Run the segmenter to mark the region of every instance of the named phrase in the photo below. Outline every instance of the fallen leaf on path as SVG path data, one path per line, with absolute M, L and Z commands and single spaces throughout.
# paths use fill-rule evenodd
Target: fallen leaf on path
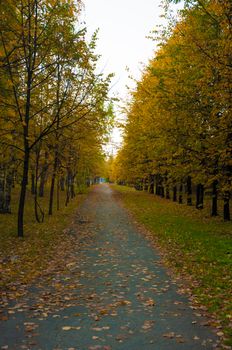
M 152 328 L 155 322 L 151 320 L 146 320 L 148 321 L 145 321 L 142 327 L 142 329 L 147 330 Z
M 171 332 L 163 334 L 163 337 L 171 339 L 175 337 L 175 333 L 174 332 Z
M 131 305 L 131 302 L 127 300 L 122 300 L 121 302 L 120 300 L 120 305 L 126 305 L 124 306 L 128 305 Z
M 220 337 L 224 336 L 224 333 L 221 331 L 217 332 L 216 334 Z
M 101 311 L 100 309 L 100 314 L 103 315 L 107 315 L 108 314 L 108 310 L 106 309 L 102 309 Z
M 185 341 L 185 340 L 182 335 L 177 335 L 175 336 L 176 338 L 177 343 L 184 343 Z
M 155 305 L 155 301 L 154 300 L 150 298 L 151 299 L 149 299 L 144 303 L 148 306 L 154 306 Z
M 3 321 L 7 321 L 8 319 L 8 317 L 6 316 L 2 316 L 0 319 Z

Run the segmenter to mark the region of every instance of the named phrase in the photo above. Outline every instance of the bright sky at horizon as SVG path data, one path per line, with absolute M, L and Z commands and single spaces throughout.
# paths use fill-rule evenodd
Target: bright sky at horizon
M 127 76 L 132 75 L 135 79 L 139 79 L 144 66 L 153 55 L 155 48 L 155 42 L 150 39 L 146 38 L 155 27 L 161 23 L 160 15 L 163 11 L 161 7 L 161 0 L 147 0 L 142 3 L 138 0 L 84 0 L 85 10 L 85 14 L 84 18 L 88 31 L 88 35 L 91 35 L 95 30 L 99 28 L 98 38 L 96 52 L 101 55 L 100 64 L 99 68 L 107 74 L 114 72 L 115 76 L 112 82 L 112 93 L 121 99 L 125 99 L 127 95 L 127 90 L 126 86 L 133 86 L 131 79 Z M 120 142 L 119 130 L 114 130 L 112 141 L 116 143 Z M 128 66 L 129 72 L 127 71 Z

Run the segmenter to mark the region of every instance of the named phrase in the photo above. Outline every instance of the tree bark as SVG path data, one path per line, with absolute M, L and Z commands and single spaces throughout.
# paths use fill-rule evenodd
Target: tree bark
M 159 175 L 158 173 L 155 177 L 155 194 L 158 195 L 159 195 Z
M 187 184 L 186 182 L 187 188 L 187 205 L 190 206 L 192 205 L 192 180 L 191 176 L 188 176 L 187 179 Z
M 49 202 L 49 209 L 48 214 L 51 215 L 53 214 L 53 206 L 54 196 L 55 182 L 56 176 L 58 165 L 58 152 L 56 149 L 55 154 L 53 169 L 51 183 L 50 191 Z
M 177 185 L 173 186 L 173 201 L 176 202 L 177 200 L 177 186 L 175 186 Z
M 54 163 L 52 175 L 51 185 L 50 190 L 49 209 L 49 215 L 52 215 L 53 211 L 53 204 L 54 196 L 55 182 L 59 161 L 59 155 L 58 150 L 59 152 L 58 146 L 59 140 L 59 136 L 60 116 L 60 92 L 61 76 L 59 59 L 59 55 L 58 54 L 57 74 L 57 80 L 56 99 L 57 110 L 56 119 L 56 129 L 57 127 L 56 134 L 56 143 L 54 155 Z
M 71 175 L 71 189 L 70 187 L 71 196 L 72 200 L 74 198 L 76 194 L 75 193 L 75 175 Z
M 150 194 L 154 194 L 154 175 L 150 175 L 150 179 L 149 192 Z
M 65 191 L 65 181 L 64 176 L 61 176 L 60 181 L 60 189 L 61 191 Z
M 201 184 L 197 184 L 196 191 L 196 208 L 200 210 L 203 209 L 204 195 L 204 186 Z
M 67 206 L 70 200 L 70 188 L 71 182 L 70 173 L 68 170 L 67 179 L 66 184 L 67 182 L 66 191 L 66 199 L 65 206 Z
M 40 151 L 40 149 L 39 148 L 36 152 L 36 161 L 35 176 L 35 180 L 34 197 L 34 203 L 35 217 L 37 222 L 40 223 L 44 221 L 44 212 L 41 208 L 38 202 L 38 187 L 39 169 Z M 39 211 L 40 211 L 41 217 L 40 219 Z
M 31 105 L 32 87 L 34 72 L 35 64 L 35 60 L 37 52 L 37 31 L 32 30 L 31 22 L 34 14 L 36 26 L 37 28 L 37 14 L 38 16 L 37 7 L 37 3 L 33 10 L 36 12 L 32 12 L 31 6 L 28 6 L 28 11 L 27 15 L 28 19 L 28 43 L 24 47 L 26 55 L 25 58 L 27 61 L 27 71 L 25 79 L 26 90 L 25 105 L 25 112 L 24 117 L 20 112 L 20 117 L 22 122 L 24 123 L 23 128 L 23 138 L 24 152 L 23 171 L 23 175 L 21 185 L 21 189 L 19 202 L 18 213 L 18 237 L 24 237 L 24 214 L 26 194 L 28 182 L 29 165 L 30 155 L 30 148 L 28 139 L 29 135 L 30 114 L 31 110 Z M 18 104 L 18 100 L 16 97 L 17 102 Z
M 57 211 L 61 210 L 60 209 L 60 179 L 57 179 Z
M 35 193 L 35 177 L 34 170 L 31 174 L 31 194 L 34 195 Z
M 6 185 L 5 192 L 5 212 L 7 213 L 11 213 L 11 196 L 12 180 L 12 176 L 13 176 L 11 171 L 8 171 L 7 174 L 6 178 L 6 182 L 5 187 Z
M 178 200 L 179 204 L 183 204 L 183 186 L 182 181 L 179 186 L 179 196 Z
M 11 207 L 10 209 L 11 199 L 12 177 L 12 172 L 7 169 L 6 166 L 1 166 L 0 169 L 0 213 L 4 214 L 9 213 L 11 213 Z
M 48 157 L 48 152 L 45 152 L 45 162 L 42 167 L 42 170 L 40 176 L 39 193 L 39 197 L 44 197 L 44 189 L 46 181 L 47 174 L 49 167 L 49 165 L 47 161 Z
M 170 191 L 168 183 L 166 186 L 166 199 L 170 199 Z
M 224 209 L 223 211 L 224 221 L 230 221 L 230 204 L 229 206 L 230 198 L 230 194 L 228 190 L 224 195 Z
M 144 178 L 143 181 L 143 191 L 148 191 L 148 182 L 146 178 Z
M 42 173 L 40 178 L 39 193 L 39 197 L 44 197 L 44 193 L 45 181 L 46 176 L 45 173 Z
M 164 198 L 164 192 L 163 179 L 161 175 L 159 174 L 157 174 L 156 177 L 156 191 L 155 189 L 156 195 L 163 197 L 161 198 Z
M 4 167 L 0 166 L 0 213 L 5 213 L 5 177 L 6 179 L 5 169 Z
M 160 176 L 160 181 L 159 190 L 159 194 L 163 199 L 165 196 L 164 189 L 163 180 L 162 176 Z
M 213 217 L 218 215 L 218 192 L 217 188 L 218 182 L 216 179 L 214 182 L 213 180 L 212 189 L 212 201 L 211 216 L 213 216 Z
M 24 154 L 23 171 L 23 175 L 21 185 L 20 197 L 19 201 L 18 212 L 18 237 L 23 237 L 24 235 L 24 226 L 23 228 L 24 222 L 24 213 L 25 205 L 26 193 L 28 181 L 29 161 L 30 154 L 28 145 L 27 147 L 26 145 Z

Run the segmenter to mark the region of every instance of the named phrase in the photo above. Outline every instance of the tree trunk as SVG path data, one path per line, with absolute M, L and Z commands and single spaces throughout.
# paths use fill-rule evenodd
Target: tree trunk
M 39 197 L 44 197 L 44 193 L 45 181 L 46 176 L 45 174 L 41 174 L 40 180 L 39 191 Z
M 51 215 L 53 214 L 53 204 L 54 196 L 55 182 L 57 170 L 58 164 L 58 152 L 56 149 L 55 154 L 54 164 L 53 168 L 52 177 L 50 190 L 49 205 L 49 210 L 48 214 Z
M 169 186 L 167 183 L 166 188 L 166 199 L 170 199 L 170 193 Z
M 143 191 L 148 191 L 148 182 L 146 178 L 144 178 L 143 181 Z
M 59 151 L 58 147 L 59 141 L 59 135 L 60 117 L 60 93 L 61 75 L 60 68 L 59 55 L 58 54 L 57 74 L 57 79 L 56 98 L 57 111 L 56 120 L 56 129 L 57 127 L 56 134 L 56 143 L 54 155 L 54 163 L 52 177 L 50 190 L 49 209 L 49 215 L 52 215 L 53 211 L 53 201 L 54 197 L 55 181 L 57 173 L 59 162 L 59 155 L 58 151 Z
M 41 174 L 40 180 L 39 191 L 39 197 L 44 197 L 44 193 L 45 181 L 45 176 Z
M 70 177 L 70 173 L 68 171 L 67 178 L 66 184 L 67 182 L 66 191 L 66 199 L 65 206 L 67 206 L 70 200 L 70 181 L 71 181 Z
M 181 184 L 179 186 L 179 196 L 178 200 L 179 204 L 182 204 L 183 202 L 183 185 L 181 181 Z
M 159 190 L 159 194 L 163 199 L 165 196 L 163 183 L 163 179 L 161 175 L 160 177 L 160 181 Z
M 12 174 L 9 170 L 7 173 L 6 180 L 6 182 L 5 187 L 6 185 L 5 192 L 5 213 L 11 213 L 11 206 L 10 208 L 11 202 L 11 196 L 12 180 Z
M 192 205 L 192 181 L 191 176 L 188 176 L 187 179 L 187 205 L 190 206 Z
M 46 176 L 48 168 L 47 164 L 45 168 L 45 165 L 42 170 L 40 178 L 39 191 L 39 197 L 44 197 L 44 189 L 46 181 Z
M 173 201 L 176 202 L 177 200 L 177 186 L 175 186 L 177 185 L 173 186 Z
M 75 193 L 75 174 L 73 177 L 71 174 L 71 189 L 70 187 L 71 196 L 72 200 L 74 198 L 76 194 Z
M 11 196 L 12 178 L 12 174 L 4 167 L 6 166 L 1 166 L 0 169 L 0 213 L 11 213 L 10 205 L 11 201 Z
M 44 197 L 44 189 L 46 181 L 47 173 L 49 166 L 47 162 L 48 154 L 49 153 L 45 152 L 45 162 L 42 168 L 41 174 L 40 177 L 39 194 L 39 197 Z
M 57 179 L 57 211 L 61 210 L 60 209 L 60 179 Z
M 11 184 L 11 188 L 15 188 L 15 180 L 16 172 L 14 169 L 12 172 L 12 179 Z
M 35 177 L 34 170 L 31 174 L 31 194 L 34 195 L 35 193 Z
M 60 189 L 61 191 L 65 191 L 65 180 L 64 176 L 61 176 L 60 181 Z
M 150 175 L 150 179 L 149 192 L 150 194 L 154 194 L 154 175 Z
M 40 154 L 40 150 L 37 150 L 36 155 L 36 160 L 35 177 L 34 195 L 34 208 L 36 221 L 39 223 L 42 223 L 44 220 L 44 212 L 41 208 L 38 202 L 38 187 L 39 169 L 39 164 Z M 40 211 L 41 217 L 40 219 L 39 211 Z
M 1 165 L 0 170 L 0 213 L 5 213 L 5 170 Z
M 211 216 L 217 216 L 218 214 L 218 193 L 217 188 L 218 182 L 216 179 L 214 182 L 213 180 L 212 189 L 212 201 Z
M 155 181 L 156 179 L 155 184 L 155 194 L 158 195 L 159 195 L 159 175 L 158 173 L 155 177 Z
M 229 191 L 227 191 L 224 196 L 224 221 L 230 221 L 230 207 L 229 203 L 230 199 L 230 195 Z
M 196 191 L 196 208 L 199 209 L 203 209 L 204 193 L 204 186 L 201 184 L 197 184 Z
M 159 174 L 157 174 L 156 177 L 156 195 L 161 196 L 163 199 L 164 197 L 164 189 L 162 176 Z
M 18 212 L 18 237 L 23 237 L 24 235 L 24 226 L 23 228 L 24 220 L 24 211 L 25 205 L 26 193 L 28 181 L 29 161 L 30 152 L 29 151 L 29 147 L 25 147 L 24 157 L 23 170 L 23 175 L 21 183 L 21 187 L 19 203 Z

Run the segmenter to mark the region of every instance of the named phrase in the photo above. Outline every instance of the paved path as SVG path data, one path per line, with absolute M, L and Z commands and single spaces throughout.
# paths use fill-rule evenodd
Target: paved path
M 76 217 L 76 222 L 68 234 L 78 242 L 78 247 L 67 255 L 67 260 L 64 264 L 65 268 L 46 280 L 46 284 L 41 280 L 37 286 L 32 288 L 26 297 L 12 304 L 9 320 L 0 323 L 0 348 L 14 350 L 24 349 L 61 350 L 174 350 L 178 349 L 189 350 L 214 349 L 215 337 L 198 311 L 191 308 L 186 297 L 178 293 L 178 288 L 166 273 L 160 262 L 160 258 L 151 246 L 148 240 L 140 234 L 131 219 L 117 201 L 108 185 L 98 185 L 90 194 L 82 206 L 79 213 Z

